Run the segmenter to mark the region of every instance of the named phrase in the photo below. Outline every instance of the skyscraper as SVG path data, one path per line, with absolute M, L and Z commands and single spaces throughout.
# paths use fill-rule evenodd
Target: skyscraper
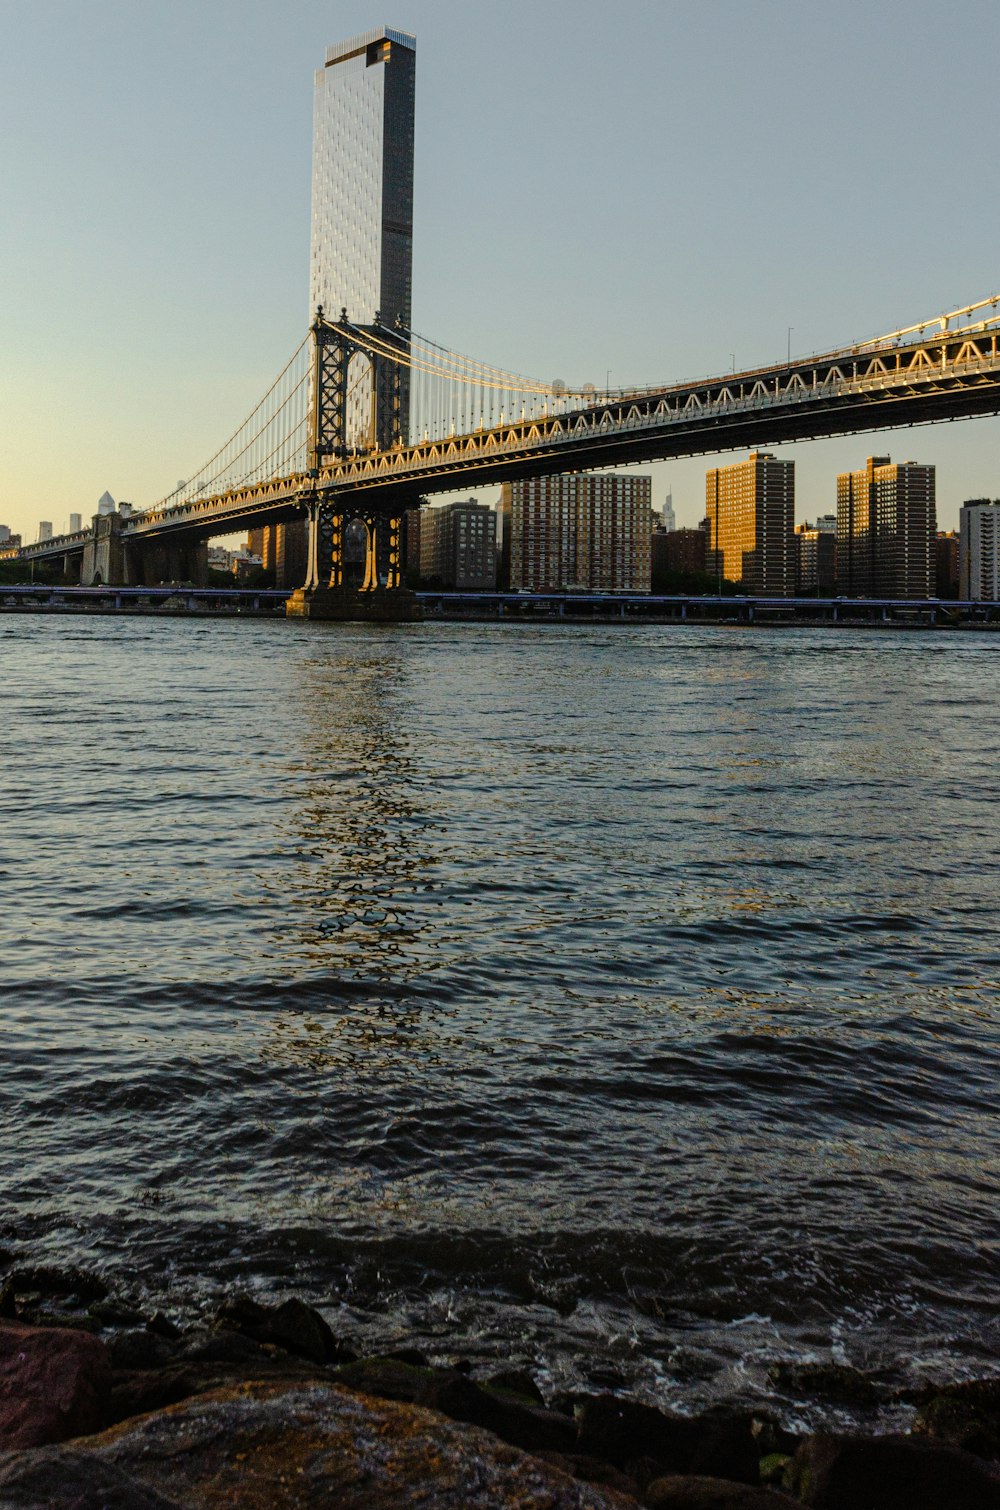
M 893 464 L 889 457 L 869 457 L 863 470 L 837 476 L 837 562 L 838 590 L 848 595 L 893 598 L 926 598 L 934 591 L 935 572 L 936 512 L 934 466 L 909 462 Z
M 371 325 L 378 313 L 383 323 L 391 327 L 398 318 L 409 328 L 411 315 L 412 225 L 415 87 L 415 37 L 382 26 L 330 48 L 323 68 L 316 73 L 313 151 L 310 317 L 321 304 L 329 318 L 339 318 L 342 307 L 355 325 Z
M 706 569 L 714 575 L 741 584 L 747 593 L 792 597 L 796 588 L 796 557 L 794 531 L 794 462 L 779 460 L 769 453 L 754 452 L 744 461 L 709 471 L 706 475 L 706 526 L 707 530 Z

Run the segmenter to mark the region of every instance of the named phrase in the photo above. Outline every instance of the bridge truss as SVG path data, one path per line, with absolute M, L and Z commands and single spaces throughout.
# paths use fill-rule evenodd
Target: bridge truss
M 310 584 L 336 583 L 342 521 L 357 514 L 370 530 L 366 583 L 395 586 L 399 579 L 399 522 L 402 510 L 426 494 L 550 473 L 765 446 L 815 437 L 880 430 L 1000 412 L 1000 294 L 913 326 L 825 354 L 679 384 L 609 391 L 534 380 L 458 354 L 410 330 L 317 315 L 311 331 L 246 421 L 199 471 L 158 504 L 124 522 L 123 534 L 136 543 L 166 537 L 198 539 L 306 514 L 311 521 Z M 83 547 L 79 538 L 26 548 L 25 556 L 55 555 Z

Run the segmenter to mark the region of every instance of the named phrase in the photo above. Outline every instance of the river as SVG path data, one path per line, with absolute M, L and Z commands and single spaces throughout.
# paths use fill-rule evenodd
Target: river
M 121 1292 L 191 1318 L 236 1287 L 311 1300 L 359 1351 L 412 1343 L 438 1356 L 526 1362 L 547 1386 L 618 1386 L 683 1410 L 719 1400 L 767 1401 L 794 1420 L 823 1408 L 781 1391 L 770 1372 L 778 1360 L 847 1361 L 898 1386 L 996 1371 L 1000 1351 L 998 1093 L 1000 640 L 989 634 L 668 626 L 428 625 L 391 626 L 0 616 L 4 677 L 0 731 L 0 1120 L 0 1245 L 11 1261 L 70 1262 L 97 1269 Z

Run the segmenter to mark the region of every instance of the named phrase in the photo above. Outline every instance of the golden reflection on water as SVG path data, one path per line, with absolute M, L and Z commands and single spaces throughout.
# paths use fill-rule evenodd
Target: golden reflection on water
M 429 966 L 428 923 L 406 902 L 429 884 L 435 861 L 433 842 L 436 828 L 424 776 L 407 734 L 406 664 L 398 646 L 386 645 L 384 655 L 374 646 L 370 652 L 308 661 L 297 667 L 301 683 L 295 693 L 306 713 L 302 747 L 289 753 L 287 772 L 301 793 L 293 820 L 293 860 L 281 875 L 267 882 L 280 890 L 285 927 L 290 916 L 297 938 L 282 937 L 282 950 L 344 978 L 403 980 L 416 967 Z

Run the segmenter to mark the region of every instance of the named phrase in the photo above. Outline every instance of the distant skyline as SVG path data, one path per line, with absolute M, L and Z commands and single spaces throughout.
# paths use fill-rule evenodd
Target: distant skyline
M 0 62 L 1 186 L 6 213 L 0 253 L 0 413 L 0 521 L 33 540 L 41 518 L 63 529 L 71 512 L 91 516 L 103 491 L 147 507 L 193 472 L 241 421 L 299 342 L 307 324 L 313 74 L 331 44 L 383 22 L 417 35 L 413 326 L 454 349 L 542 378 L 616 386 L 678 380 L 817 351 L 917 321 L 1000 290 L 993 97 L 1000 14 L 994 4 L 844 0 L 836 8 L 795 0 L 578 2 L 572 9 L 514 1 L 482 13 L 455 0 L 403 0 L 394 11 L 315 0 L 176 0 L 168 9 L 122 0 L 34 0 L 31 7 L 0 0 L 6 44 Z M 1000 495 L 1000 418 L 769 448 L 796 464 L 797 519 L 833 511 L 837 477 L 875 453 L 937 466 L 939 527 L 955 528 L 963 498 Z M 679 526 L 703 517 L 705 470 L 739 452 L 651 464 L 654 508 L 672 491 Z

